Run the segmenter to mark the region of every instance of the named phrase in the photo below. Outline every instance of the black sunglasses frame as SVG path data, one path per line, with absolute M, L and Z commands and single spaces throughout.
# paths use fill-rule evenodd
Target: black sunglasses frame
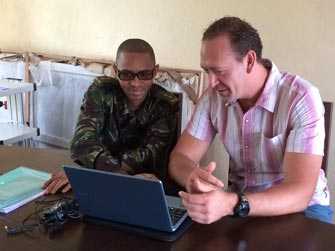
M 151 70 L 145 70 L 137 72 L 133 72 L 128 70 L 120 70 L 116 68 L 117 72 L 117 75 L 120 80 L 125 81 L 129 81 L 133 80 L 137 77 L 140 80 L 152 80 L 154 78 L 155 68 L 154 68 Z M 130 75 L 131 76 L 130 78 L 126 78 L 122 77 L 122 73 L 125 73 Z M 151 77 L 145 77 L 146 74 L 148 74 L 148 76 L 150 72 L 150 76 Z

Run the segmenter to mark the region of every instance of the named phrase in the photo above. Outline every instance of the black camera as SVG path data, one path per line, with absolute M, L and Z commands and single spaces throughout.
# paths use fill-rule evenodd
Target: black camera
M 68 219 L 80 219 L 81 217 L 80 213 L 79 212 L 79 207 L 76 201 L 74 200 L 61 200 L 51 207 L 44 210 L 39 214 L 40 216 L 40 224 L 44 227 L 46 231 L 51 232 L 55 232 L 62 229 L 64 224 L 66 223 Z
M 79 211 L 79 206 L 77 202 L 73 199 L 59 199 L 53 206 L 39 210 L 33 214 L 29 215 L 26 219 L 24 219 L 22 223 L 16 226 L 9 226 L 5 225 L 5 230 L 7 234 L 11 235 L 33 231 L 34 229 L 38 229 L 41 225 L 47 233 L 53 234 L 63 229 L 64 224 L 69 220 L 81 220 L 82 216 Z M 28 223 L 32 216 L 36 215 L 38 216 L 38 222 Z M 50 203 L 47 201 L 41 201 L 38 203 Z

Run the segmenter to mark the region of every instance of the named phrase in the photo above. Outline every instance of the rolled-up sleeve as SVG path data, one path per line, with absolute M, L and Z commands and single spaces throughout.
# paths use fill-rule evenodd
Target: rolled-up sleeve
M 194 137 L 200 140 L 208 141 L 208 142 L 212 141 L 212 140 L 216 133 L 216 131 L 212 123 L 210 116 L 210 96 L 209 98 L 210 92 L 206 91 L 199 101 L 192 116 L 192 117 L 187 126 L 187 132 Z
M 324 147 L 325 132 L 324 123 L 324 108 L 319 92 L 316 88 L 311 88 L 308 93 L 301 97 L 294 108 L 290 118 L 292 126 L 292 128 L 289 133 L 287 141 L 286 150 L 288 152 L 306 153 L 310 154 L 323 155 Z

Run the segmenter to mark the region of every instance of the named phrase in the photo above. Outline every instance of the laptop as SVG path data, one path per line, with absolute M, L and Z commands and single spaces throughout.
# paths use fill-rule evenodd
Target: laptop
M 138 230 L 143 233 L 146 228 L 149 236 L 155 238 L 152 234 L 157 235 L 157 231 L 163 233 L 174 233 L 181 228 L 183 233 L 192 221 L 188 218 L 186 210 L 182 207 L 180 198 L 165 195 L 162 182 L 158 180 L 151 180 L 136 176 L 132 176 L 74 166 L 63 166 L 65 172 L 68 178 L 74 192 L 75 198 L 78 202 L 81 213 L 90 218 L 93 218 L 99 221 L 103 220 L 113 222 L 120 227 L 122 224 L 129 227 L 129 229 Z M 163 237 L 167 240 L 172 240 L 177 237 Z

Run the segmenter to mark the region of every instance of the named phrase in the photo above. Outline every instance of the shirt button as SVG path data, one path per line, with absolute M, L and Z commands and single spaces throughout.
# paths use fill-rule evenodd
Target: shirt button
M 250 121 L 247 119 L 244 121 L 247 123 Z
M 245 149 L 248 149 L 248 145 L 247 146 L 246 144 Z

